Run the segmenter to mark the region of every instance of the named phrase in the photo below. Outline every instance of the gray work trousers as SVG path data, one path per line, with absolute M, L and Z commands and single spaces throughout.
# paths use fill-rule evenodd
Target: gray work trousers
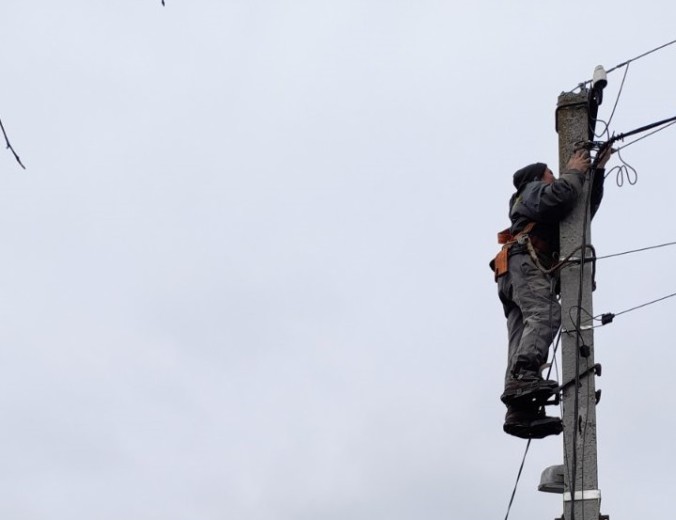
M 554 282 L 551 276 L 540 271 L 528 253 L 511 255 L 509 261 L 509 271 L 498 279 L 498 291 L 507 321 L 509 347 L 505 384 L 519 374 L 530 375 L 536 374 L 547 360 L 549 348 L 561 324 L 561 308 L 554 294 Z

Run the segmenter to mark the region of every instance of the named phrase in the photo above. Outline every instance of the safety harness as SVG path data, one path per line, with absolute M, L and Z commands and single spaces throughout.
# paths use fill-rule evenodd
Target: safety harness
M 547 254 L 551 252 L 547 243 L 536 236 L 530 234 L 536 224 L 535 222 L 531 221 L 517 235 L 512 235 L 509 228 L 498 233 L 498 243 L 503 246 L 500 251 L 490 263 L 491 268 L 494 272 L 495 276 L 495 282 L 509 271 L 509 251 L 515 244 L 524 245 L 535 265 L 539 270 L 545 274 L 551 274 L 567 262 L 568 258 L 560 262 L 549 268 L 545 268 L 540 261 L 538 253 Z
M 535 222 L 529 222 L 524 229 L 515 235 L 512 235 L 509 227 L 497 233 L 498 243 L 503 246 L 496 256 L 491 262 L 490 265 L 494 272 L 496 281 L 502 276 L 508 273 L 509 269 L 509 252 L 512 246 L 516 244 L 524 244 L 529 242 L 528 235 L 535 225 Z

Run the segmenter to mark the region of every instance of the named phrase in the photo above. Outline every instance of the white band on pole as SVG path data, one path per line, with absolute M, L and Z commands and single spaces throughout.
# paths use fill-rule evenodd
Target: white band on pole
M 599 489 L 593 490 L 575 491 L 575 501 L 590 500 L 601 500 L 601 493 Z M 570 492 L 565 492 L 563 495 L 563 501 L 572 501 Z

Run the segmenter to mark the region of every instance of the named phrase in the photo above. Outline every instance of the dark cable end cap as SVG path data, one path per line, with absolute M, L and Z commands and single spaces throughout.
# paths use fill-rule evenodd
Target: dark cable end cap
M 601 321 L 602 325 L 605 325 L 612 322 L 615 316 L 615 314 L 611 313 L 606 313 L 601 315 Z

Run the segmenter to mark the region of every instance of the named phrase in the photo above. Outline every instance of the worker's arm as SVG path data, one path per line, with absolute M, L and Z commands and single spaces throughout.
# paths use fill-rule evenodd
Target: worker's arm
M 580 150 L 573 154 L 559 178 L 554 180 L 551 184 L 539 185 L 534 184 L 535 192 L 530 194 L 524 193 L 524 202 L 530 211 L 533 219 L 537 221 L 550 222 L 561 220 L 573 208 L 582 189 L 590 163 L 588 151 Z

